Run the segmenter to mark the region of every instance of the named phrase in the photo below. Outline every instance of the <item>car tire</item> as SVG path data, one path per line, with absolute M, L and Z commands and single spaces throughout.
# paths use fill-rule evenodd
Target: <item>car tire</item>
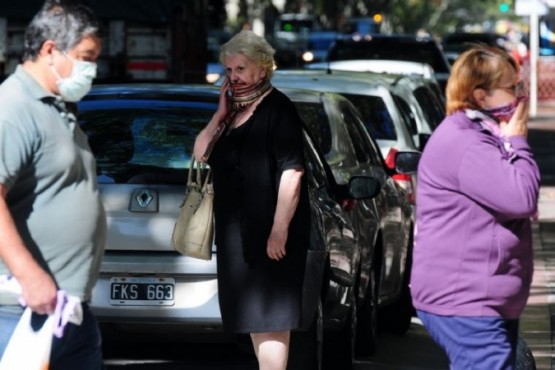
M 322 370 L 323 360 L 323 314 L 321 300 L 317 307 L 315 318 L 309 328 L 306 330 L 295 331 L 291 332 L 290 350 L 287 369 L 290 370 Z
M 413 311 L 413 306 L 412 306 L 410 290 L 407 284 L 403 284 L 401 295 L 397 301 L 384 308 L 382 312 L 380 312 L 380 329 L 390 334 L 397 335 L 403 335 L 410 329 Z
M 324 335 L 324 364 L 323 369 L 328 370 L 352 370 L 355 362 L 355 346 L 357 323 L 357 319 L 356 300 L 353 292 L 351 299 L 351 307 L 342 328 L 337 331 L 327 331 Z
M 378 306 L 379 278 L 380 274 L 376 264 L 377 259 L 375 259 L 369 272 L 369 280 L 366 294 L 358 313 L 356 339 L 356 346 L 355 350 L 357 355 L 362 356 L 368 356 L 374 354 L 378 343 Z

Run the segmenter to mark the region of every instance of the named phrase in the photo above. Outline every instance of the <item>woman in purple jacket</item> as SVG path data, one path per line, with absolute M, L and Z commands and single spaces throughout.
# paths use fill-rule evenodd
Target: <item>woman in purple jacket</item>
M 421 320 L 432 337 L 447 353 L 452 369 L 514 369 L 518 330 L 518 321 L 527 301 L 533 273 L 531 218 L 536 214 L 540 179 L 539 172 L 527 140 L 528 103 L 516 62 L 506 52 L 483 46 L 476 46 L 461 55 L 454 65 L 447 86 L 447 116 L 432 136 L 423 153 L 419 166 L 416 204 L 417 218 L 411 287 L 414 305 Z

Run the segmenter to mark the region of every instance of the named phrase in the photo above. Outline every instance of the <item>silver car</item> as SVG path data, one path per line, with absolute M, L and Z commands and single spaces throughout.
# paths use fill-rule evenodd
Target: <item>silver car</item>
M 445 116 L 445 99 L 431 66 L 427 64 L 407 61 L 367 59 L 369 60 L 342 60 L 323 63 L 313 63 L 305 66 L 306 69 L 359 72 L 379 75 L 390 84 L 400 98 L 398 102 L 402 112 L 406 114 L 406 121 L 409 125 L 409 129 L 418 148 L 422 150 L 429 136 Z
M 278 87 L 298 88 L 318 91 L 339 93 L 349 99 L 361 114 L 366 129 L 378 144 L 385 160 L 385 164 L 389 170 L 395 171 L 395 157 L 399 151 L 418 151 L 418 146 L 414 143 L 413 134 L 409 130 L 410 126 L 396 101 L 396 96 L 389 82 L 377 74 L 340 71 L 305 70 L 282 70 L 275 71 L 272 83 Z M 415 192 L 416 180 L 414 175 L 397 173 L 392 176 L 399 185 L 404 189 L 411 204 L 415 203 Z
M 216 333 L 222 328 L 218 300 L 216 265 L 218 254 L 214 246 L 212 260 L 204 261 L 183 256 L 173 250 L 170 241 L 173 228 L 184 195 L 188 164 L 195 137 L 210 119 L 217 107 L 219 89 L 212 86 L 154 85 L 115 85 L 95 87 L 79 105 L 79 120 L 97 160 L 98 180 L 108 219 L 108 238 L 99 278 L 93 292 L 91 306 L 104 329 L 116 334 L 129 332 L 182 334 L 187 332 Z M 313 344 L 322 345 L 322 325 L 331 328 L 351 324 L 358 290 L 366 293 L 368 280 L 359 276 L 367 271 L 360 269 L 361 260 L 373 255 L 362 251 L 351 217 L 340 203 L 346 199 L 355 202 L 374 197 L 381 191 L 380 180 L 363 174 L 353 177 L 343 184 L 337 184 L 325 161 L 307 134 L 305 138 L 312 227 L 304 290 L 303 311 L 309 313 L 303 317 L 306 332 L 300 336 L 309 341 L 315 356 L 306 356 L 307 346 L 300 348 L 302 356 L 292 347 L 291 358 L 311 359 L 321 365 L 322 352 Z M 349 347 L 326 352 L 330 357 L 345 359 L 345 370 L 354 361 Z M 375 225 L 370 229 L 379 230 L 377 217 L 370 208 L 369 214 Z M 305 93 L 311 100 L 314 93 Z M 325 114 L 332 109 L 321 109 Z

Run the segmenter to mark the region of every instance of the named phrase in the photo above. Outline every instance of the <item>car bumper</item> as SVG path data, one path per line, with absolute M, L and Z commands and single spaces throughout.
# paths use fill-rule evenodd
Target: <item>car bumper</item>
M 210 328 L 221 325 L 221 317 L 219 307 L 216 268 L 216 256 L 214 255 L 211 261 L 204 261 L 182 256 L 175 253 L 163 253 L 157 254 L 119 252 L 106 254 L 103 260 L 98 280 L 93 290 L 91 302 L 91 307 L 99 322 L 124 323 L 143 323 L 148 324 L 179 323 Z M 116 302 L 111 298 L 112 283 L 114 279 L 131 278 L 154 278 L 161 279 L 169 279 L 174 283 L 173 300 L 170 304 L 160 305 L 154 303 L 134 302 L 130 301 Z

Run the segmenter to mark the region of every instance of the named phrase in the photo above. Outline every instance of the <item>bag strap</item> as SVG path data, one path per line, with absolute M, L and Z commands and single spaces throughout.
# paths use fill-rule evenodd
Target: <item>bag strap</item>
M 205 176 L 204 182 L 201 189 L 206 190 L 208 186 L 212 185 L 212 181 L 213 177 L 212 176 L 212 171 L 209 167 Z
M 202 171 L 206 168 L 206 164 L 202 162 L 195 160 L 193 155 L 190 160 L 188 177 L 187 182 L 187 186 L 192 185 L 193 181 L 193 172 L 195 173 L 196 183 L 199 186 L 204 189 L 208 186 L 207 185 L 212 183 L 212 171 L 209 167 L 203 181 Z
M 191 156 L 189 166 L 188 176 L 187 181 L 187 186 L 188 186 L 192 184 L 192 173 L 194 169 L 194 165 L 195 161 L 194 156 Z
M 205 162 L 207 161 L 216 143 L 220 137 L 227 127 L 224 121 L 223 121 L 218 124 L 218 125 L 214 132 L 212 137 L 209 142 L 205 151 L 205 152 L 202 157 L 202 161 Z

